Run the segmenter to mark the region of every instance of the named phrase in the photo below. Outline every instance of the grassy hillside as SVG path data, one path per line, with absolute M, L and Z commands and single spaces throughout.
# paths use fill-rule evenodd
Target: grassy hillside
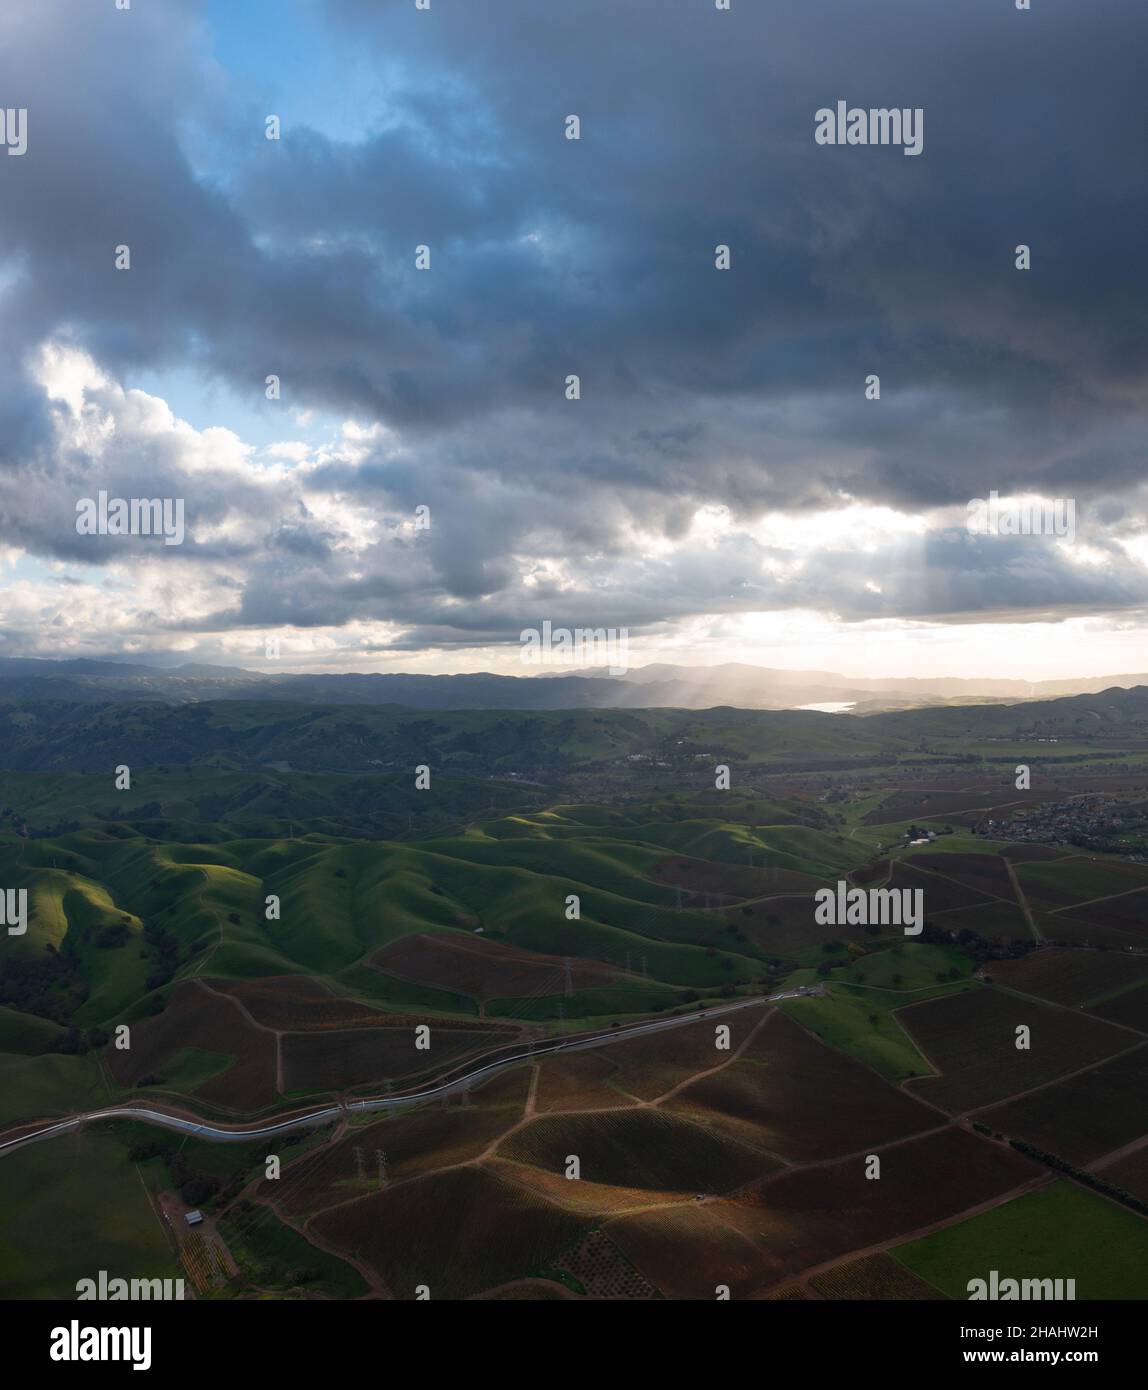
M 396 706 L 313 707 L 290 703 L 223 701 L 181 706 L 143 702 L 96 705 L 51 701 L 0 703 L 0 760 L 15 769 L 109 772 L 120 763 L 134 767 L 200 762 L 209 757 L 221 768 L 251 768 L 282 761 L 304 770 L 412 770 L 419 760 L 461 773 L 489 767 L 558 766 L 653 752 L 704 761 L 781 759 L 793 755 L 856 758 L 910 745 L 893 727 L 799 711 L 683 710 L 509 712 L 493 710 L 426 713 Z

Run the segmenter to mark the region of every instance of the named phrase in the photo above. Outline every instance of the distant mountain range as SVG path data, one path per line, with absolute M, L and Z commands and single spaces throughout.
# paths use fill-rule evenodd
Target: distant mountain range
M 105 660 L 61 660 L 0 658 L 0 700 L 48 699 L 90 703 L 139 699 L 179 703 L 224 700 L 271 700 L 323 705 L 399 705 L 428 710 L 499 709 L 511 710 L 681 708 L 793 709 L 815 705 L 844 705 L 859 715 L 908 708 L 1045 700 L 1148 684 L 1148 673 L 1033 682 L 986 678 L 851 677 L 823 671 L 796 671 L 733 663 L 703 668 L 654 663 L 612 678 L 604 669 L 515 677 L 482 672 L 458 675 L 380 674 L 268 674 L 236 668 L 192 663 L 170 668 Z
M 167 794 L 179 802 L 189 764 L 200 768 L 201 781 L 185 792 L 211 801 L 213 781 L 227 771 L 242 770 L 277 776 L 302 772 L 407 773 L 420 760 L 454 777 L 563 778 L 586 768 L 612 769 L 619 788 L 662 779 L 670 785 L 690 783 L 702 763 L 728 760 L 794 771 L 822 771 L 935 757 L 958 761 L 993 755 L 1009 763 L 1011 747 L 1047 743 L 1047 759 L 1119 755 L 1139 758 L 1148 748 L 1148 686 L 1010 705 L 1000 702 L 888 711 L 861 718 L 798 710 L 707 709 L 437 710 L 387 705 L 310 704 L 296 700 L 139 701 L 0 700 L 0 766 L 7 771 L 0 806 L 16 804 L 16 772 L 106 772 L 117 766 L 171 765 Z M 75 787 L 50 789 L 45 807 L 69 806 Z M 304 817 L 287 798 L 279 815 Z M 112 796 L 109 777 L 99 794 Z
M 934 678 L 844 676 L 833 672 L 779 669 L 732 663 L 703 668 L 656 663 L 632 670 L 619 680 L 648 692 L 656 689 L 660 699 L 645 702 L 691 708 L 727 705 L 743 708 L 797 708 L 814 704 L 853 704 L 858 712 L 951 703 L 967 704 L 988 701 L 1018 702 L 1033 699 L 1050 699 L 1094 693 L 1115 687 L 1130 688 L 1148 684 L 1147 674 L 1112 675 L 1033 682 L 1011 679 L 942 677 Z M 583 679 L 600 680 L 607 677 L 606 670 L 587 670 Z

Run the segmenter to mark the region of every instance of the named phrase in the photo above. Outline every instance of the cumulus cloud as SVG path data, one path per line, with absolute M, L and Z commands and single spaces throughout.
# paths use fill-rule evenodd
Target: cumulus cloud
M 4 103 L 30 109 L 28 155 L 0 160 L 0 308 L 6 328 L 6 390 L 0 398 L 0 524 L 25 561 L 2 626 L 11 650 L 67 648 L 85 610 L 108 644 L 222 651 L 262 629 L 287 627 L 342 648 L 401 651 L 505 643 L 538 617 L 671 635 L 697 618 L 778 609 L 865 620 L 1046 620 L 1083 611 L 1124 617 L 1146 605 L 1141 481 L 1148 370 L 1142 290 L 1133 283 L 1148 200 L 1138 139 L 1144 7 L 1132 0 L 1025 15 L 985 0 L 937 9 L 891 0 L 878 17 L 848 0 L 711 8 L 597 0 L 539 11 L 535 0 L 442 1 L 428 14 L 401 0 L 318 0 L 332 53 L 374 52 L 386 94 L 353 137 L 316 128 L 283 111 L 283 140 L 264 140 L 262 95 L 215 58 L 221 7 L 162 0 L 123 13 L 70 0 L 10 0 L 1 21 Z M 1078 499 L 1078 543 L 964 536 L 964 503 L 993 489 Z M 114 496 L 185 496 L 190 534 L 182 547 L 75 533 L 74 500 L 105 486 Z M 814 145 L 813 113 L 837 101 L 925 108 L 925 155 Z M 199 372 L 282 424 L 273 444 L 255 445 L 225 417 L 197 429 L 132 380 Z M 1033 270 L 1013 268 L 1019 242 L 1033 246 Z M 716 244 L 731 246 L 733 270 L 714 270 Z M 132 245 L 131 272 L 112 269 L 119 244 Z M 268 373 L 283 383 L 277 407 L 262 397 Z M 583 119 L 582 141 L 563 139 L 570 112 Z M 582 400 L 563 398 L 568 373 L 582 377 Z M 417 244 L 431 246 L 432 270 L 415 270 Z M 863 397 L 868 374 L 881 376 L 881 401 Z M 290 29 L 304 7 L 284 5 L 278 21 Z M 430 530 L 411 526 L 416 507 L 430 508 Z

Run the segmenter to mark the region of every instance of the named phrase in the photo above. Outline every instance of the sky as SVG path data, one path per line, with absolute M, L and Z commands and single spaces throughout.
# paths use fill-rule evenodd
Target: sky
M 6 0 L 0 12 L 0 108 L 26 111 L 27 151 L 0 155 L 0 655 L 228 663 L 255 669 L 521 673 L 521 631 L 542 625 L 626 630 L 632 664 L 741 662 L 860 675 L 1070 677 L 1146 669 L 1148 336 L 1142 79 L 1148 32 L 1144 0 L 961 0 L 731 0 L 513 0 L 130 0 Z M 818 111 L 838 105 L 920 110 L 923 148 L 817 143 Z M 110 499 L 180 499 L 187 523 L 180 545 L 148 534 L 83 534 L 77 510 L 103 490 Z M 1063 534 L 970 533 L 970 503 L 995 491 L 1009 508 L 1037 499 L 1073 506 Z

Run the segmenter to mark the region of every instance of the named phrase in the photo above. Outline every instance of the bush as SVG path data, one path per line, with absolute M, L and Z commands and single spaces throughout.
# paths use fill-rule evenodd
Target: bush
M 209 1178 L 202 1176 L 195 1176 L 187 1181 L 181 1186 L 180 1193 L 182 1198 L 189 1206 L 196 1207 L 209 1200 L 218 1188 L 218 1184 Z
M 124 946 L 128 940 L 129 932 L 128 926 L 123 921 L 115 923 L 107 924 L 97 929 L 94 935 L 94 945 L 100 949 L 111 949 Z

